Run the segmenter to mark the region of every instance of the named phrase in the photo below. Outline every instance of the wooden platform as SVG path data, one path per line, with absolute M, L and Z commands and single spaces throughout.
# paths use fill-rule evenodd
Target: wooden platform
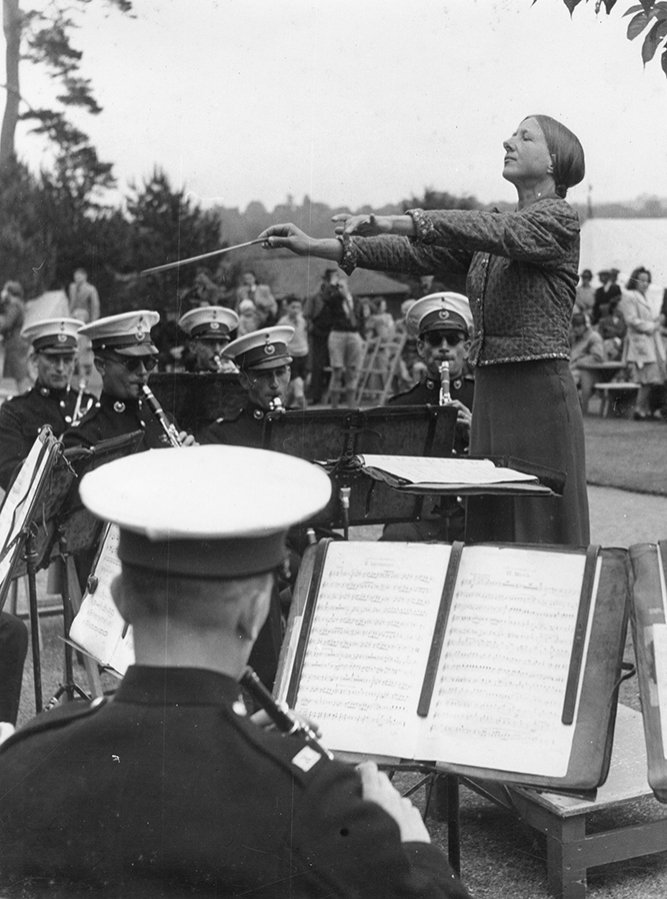
M 550 892 L 559 899 L 585 899 L 587 869 L 633 858 L 667 851 L 667 810 L 655 803 L 656 808 L 664 816 L 648 821 L 644 820 L 594 833 L 587 833 L 587 821 L 592 814 L 607 810 L 623 812 L 622 818 L 627 822 L 629 804 L 640 799 L 655 801 L 647 780 L 646 751 L 641 713 L 619 704 L 611 764 L 608 780 L 599 790 L 594 802 L 521 788 L 511 788 L 486 782 L 464 780 L 465 785 L 518 815 L 527 824 L 546 835 L 547 845 L 547 875 Z

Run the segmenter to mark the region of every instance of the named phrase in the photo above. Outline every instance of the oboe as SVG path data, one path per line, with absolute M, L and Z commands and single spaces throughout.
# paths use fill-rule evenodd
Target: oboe
M 286 704 L 278 702 L 264 685 L 252 668 L 247 667 L 240 679 L 241 684 L 255 700 L 267 713 L 278 729 L 285 735 L 295 735 L 301 737 L 310 746 L 329 759 L 333 759 L 333 755 L 320 743 L 316 734 L 309 726 L 297 718 Z
M 451 403 L 449 368 L 449 361 L 444 361 L 439 364 L 440 382 L 439 405 L 443 406 Z
M 182 445 L 178 431 L 174 424 L 170 422 L 157 399 L 147 385 L 143 385 L 142 390 L 147 403 L 158 420 L 170 443 L 174 447 L 181 447 Z

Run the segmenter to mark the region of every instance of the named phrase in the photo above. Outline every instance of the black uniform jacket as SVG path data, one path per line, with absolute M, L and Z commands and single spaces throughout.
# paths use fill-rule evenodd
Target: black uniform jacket
M 18 465 L 25 460 L 41 428 L 48 424 L 56 437 L 60 437 L 71 424 L 77 402 L 78 392 L 70 388 L 55 391 L 38 384 L 24 394 L 5 401 L 0 408 L 0 486 L 6 490 Z M 83 410 L 96 401 L 92 394 L 83 393 L 80 406 Z
M 257 405 L 250 403 L 243 408 L 234 413 L 220 418 L 198 433 L 198 441 L 202 444 L 214 444 L 235 445 L 256 448 L 263 448 L 264 434 L 267 412 Z
M 102 897 L 224 897 L 342 899 L 417 897 L 468 898 L 468 893 L 454 877 L 442 852 L 431 844 L 400 842 L 398 826 L 378 805 L 361 799 L 360 778 L 351 766 L 327 760 L 299 739 L 260 729 L 238 711 L 238 685 L 232 679 L 210 671 L 136 666 L 130 668 L 114 699 L 94 711 L 72 712 L 69 707 L 42 715 L 4 744 L 0 752 L 0 872 L 17 889 L 43 888 L 20 895 L 79 896 L 85 887 Z
M 427 376 L 409 390 L 392 397 L 387 401 L 387 405 L 439 405 L 440 382 Z M 452 399 L 461 401 L 471 412 L 473 407 L 474 387 L 474 378 L 468 374 L 450 381 L 450 394 Z M 458 455 L 466 451 L 469 443 L 469 429 L 464 429 L 457 424 L 455 438 L 454 449 Z
M 63 436 L 63 443 L 66 448 L 75 447 L 93 447 L 103 440 L 121 436 L 139 430 L 143 431 L 144 435 L 137 450 L 170 446 L 170 442 L 158 419 L 143 399 L 135 400 L 131 399 L 120 401 L 103 392 L 99 400 L 80 421 L 69 428 Z

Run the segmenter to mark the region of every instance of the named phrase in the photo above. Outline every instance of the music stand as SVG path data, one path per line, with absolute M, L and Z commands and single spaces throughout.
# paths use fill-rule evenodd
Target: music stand
M 61 588 L 63 612 L 64 646 L 64 679 L 46 707 L 54 707 L 65 694 L 71 700 L 75 695 L 90 698 L 74 680 L 72 648 L 68 641 L 69 632 L 73 618 L 73 609 L 79 610 L 82 592 L 74 554 L 83 558 L 85 564 L 92 550 L 96 549 L 103 526 L 82 504 L 79 495 L 79 482 L 85 473 L 111 461 L 135 452 L 144 434 L 140 429 L 125 435 L 101 441 L 92 448 L 77 447 L 64 450 L 62 466 L 57 467 L 54 473 L 54 497 L 49 505 L 47 522 L 50 541 L 46 546 L 45 557 L 49 561 L 54 556 L 60 557 L 62 580 Z M 97 667 L 91 659 L 84 657 L 84 663 L 93 695 L 102 695 L 102 688 Z

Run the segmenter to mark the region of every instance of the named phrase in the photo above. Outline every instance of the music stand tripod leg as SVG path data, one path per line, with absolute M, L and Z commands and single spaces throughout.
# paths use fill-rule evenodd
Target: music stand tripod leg
M 34 547 L 34 540 L 32 530 L 28 527 L 25 532 L 24 554 L 27 572 L 31 635 L 35 702 L 36 713 L 41 712 L 43 707 L 41 663 L 41 655 L 39 621 L 36 582 L 36 570 L 37 554 Z

